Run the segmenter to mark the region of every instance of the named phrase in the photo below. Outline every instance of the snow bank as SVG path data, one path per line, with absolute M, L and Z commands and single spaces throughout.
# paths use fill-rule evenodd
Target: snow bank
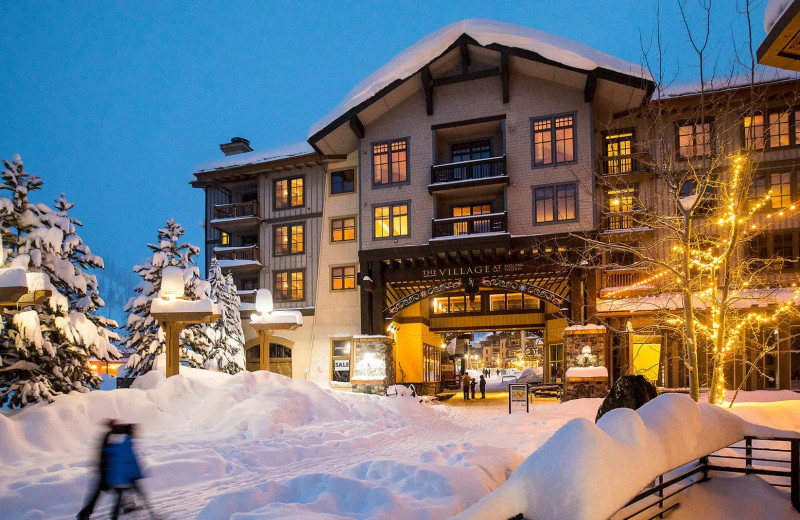
M 585 419 L 573 419 L 559 430 L 521 465 L 505 484 L 456 518 L 509 518 L 519 513 L 538 520 L 569 518 L 576 520 L 608 518 L 649 483 L 654 477 L 740 440 L 747 433 L 767 433 L 769 428 L 750 426 L 734 414 L 709 404 L 696 404 L 688 396 L 665 393 L 636 411 L 624 408 L 614 410 L 603 416 L 597 424 Z
M 600 366 L 594 367 L 571 367 L 567 369 L 565 376 L 567 379 L 574 378 L 585 378 L 608 377 L 608 371 L 606 367 Z
M 555 62 L 587 71 L 602 68 L 647 79 L 652 79 L 642 66 L 622 60 L 575 41 L 537 29 L 493 20 L 476 18 L 463 20 L 446 26 L 425 37 L 403 51 L 354 87 L 341 103 L 311 127 L 308 137 L 312 136 L 349 110 L 378 93 L 382 89 L 397 80 L 404 80 L 415 74 L 424 66 L 440 55 L 462 34 L 467 34 L 483 46 L 494 44 L 531 51 Z

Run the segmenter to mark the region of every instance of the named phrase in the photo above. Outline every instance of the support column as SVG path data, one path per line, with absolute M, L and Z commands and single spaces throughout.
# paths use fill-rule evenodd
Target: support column
M 180 333 L 183 328 L 183 324 L 179 322 L 169 321 L 163 323 L 166 337 L 166 362 L 165 373 L 167 378 L 178 374 L 180 365 L 179 338 Z
M 384 289 L 382 271 L 382 261 L 371 262 L 372 278 L 374 282 L 372 297 L 371 321 L 372 325 L 369 334 L 376 335 L 382 335 L 386 333 L 385 329 L 384 310 Z
M 269 350 L 270 346 L 270 331 L 265 329 L 258 329 L 258 334 L 260 349 L 259 369 L 262 370 L 269 371 L 270 365 L 270 354 Z
M 365 282 L 362 277 L 367 276 L 372 279 L 369 269 L 370 264 L 366 262 L 362 262 L 360 265 L 360 270 L 362 274 L 361 287 L 361 334 L 370 335 L 371 333 L 370 328 L 371 320 L 372 292 L 374 287 L 374 282 Z
M 586 316 L 589 323 L 598 324 L 598 320 L 596 314 L 596 302 L 600 286 L 599 281 L 600 271 L 595 269 L 587 271 L 585 289 Z
M 583 311 L 584 303 L 583 292 L 581 284 L 582 273 L 580 269 L 572 269 L 569 274 L 569 291 L 571 307 L 570 318 L 572 324 L 583 324 Z

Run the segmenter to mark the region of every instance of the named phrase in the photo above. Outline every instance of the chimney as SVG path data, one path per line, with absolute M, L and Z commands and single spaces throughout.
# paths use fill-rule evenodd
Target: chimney
M 239 154 L 254 151 L 250 146 L 249 140 L 239 137 L 233 137 L 230 143 L 225 143 L 219 145 L 221 151 L 227 156 Z

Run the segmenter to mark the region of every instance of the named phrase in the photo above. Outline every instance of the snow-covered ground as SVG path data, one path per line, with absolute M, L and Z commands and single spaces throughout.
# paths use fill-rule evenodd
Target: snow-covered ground
M 684 431 L 703 434 L 704 443 L 683 442 L 687 454 L 715 441 L 726 442 L 723 435 L 702 430 L 726 424 L 727 435 L 738 435 L 739 419 L 716 408 L 697 407 L 683 396 L 666 396 L 643 412 L 642 419 L 632 412 L 606 415 L 599 428 L 592 423 L 601 400 L 580 400 L 558 405 L 555 400 L 536 401 L 529 414 L 509 414 L 504 393 L 490 393 L 486 400 L 464 401 L 459 392 L 446 403 L 422 403 L 412 397 L 379 397 L 337 392 L 268 372 L 244 373 L 233 376 L 182 368 L 181 375 L 164 381 L 162 372 L 151 372 L 139 380 L 140 388 L 59 396 L 55 403 L 0 415 L 0 518 L 24 519 L 74 518 L 88 489 L 104 420 L 110 417 L 140 424 L 139 451 L 147 470 L 144 485 L 155 508 L 166 518 L 223 519 L 227 518 L 358 519 L 433 519 L 454 517 L 491 519 L 486 510 L 503 515 L 493 502 L 515 500 L 514 508 L 526 506 L 514 493 L 520 482 L 533 465 L 549 474 L 562 502 L 590 491 L 579 487 L 606 477 L 590 469 L 619 450 L 647 458 L 647 435 L 679 424 L 671 414 L 682 417 Z M 786 495 L 752 477 L 729 479 L 718 478 L 691 489 L 673 518 L 735 518 L 722 511 L 740 511 L 735 502 L 754 500 L 770 519 L 797 518 Z M 769 402 L 759 393 L 733 409 L 744 418 L 783 429 L 800 430 L 800 401 Z M 619 480 L 626 468 L 659 466 L 654 462 L 640 464 L 632 456 L 613 467 Z M 111 502 L 109 496 L 100 500 L 94 518 L 107 518 Z M 566 488 L 581 466 L 587 470 L 576 490 Z M 489 391 L 504 388 L 498 376 L 489 378 Z M 529 501 L 546 485 L 530 486 Z M 148 518 L 144 512 L 134 512 L 125 518 Z M 559 462 L 555 465 L 547 453 L 559 453 Z M 795 397 L 789 393 L 772 393 L 772 397 Z M 672 459 L 653 457 L 666 465 Z M 580 451 L 574 442 L 588 443 Z

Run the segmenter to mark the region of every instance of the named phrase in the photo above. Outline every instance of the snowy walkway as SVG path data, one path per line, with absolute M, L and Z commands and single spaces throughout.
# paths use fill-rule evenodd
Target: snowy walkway
M 153 504 L 164 518 L 215 520 L 235 517 L 246 518 L 343 519 L 444 519 L 460 512 L 503 484 L 520 463 L 570 420 L 580 416 L 593 421 L 600 400 L 580 400 L 558 405 L 555 400 L 537 400 L 529 413 L 508 414 L 507 393 L 489 392 L 486 400 L 463 401 L 460 392 L 446 403 L 428 404 L 409 397 L 384 398 L 331 392 L 308 382 L 291 380 L 269 373 L 242 374 L 232 377 L 187 370 L 184 375 L 160 383 L 156 373 L 143 382 L 148 390 L 124 390 L 62 396 L 52 405 L 34 407 L 0 418 L 0 517 L 26 520 L 74 518 L 87 491 L 102 421 L 109 416 L 141 424 L 142 435 L 138 443 L 149 476 L 144 483 Z M 110 498 L 101 499 L 93 518 L 109 518 Z M 714 487 L 697 493 L 698 508 L 707 507 Z M 797 519 L 779 500 L 776 519 Z M 125 516 L 132 520 L 149 518 L 143 511 Z M 762 408 L 754 407 L 749 413 L 756 416 Z

